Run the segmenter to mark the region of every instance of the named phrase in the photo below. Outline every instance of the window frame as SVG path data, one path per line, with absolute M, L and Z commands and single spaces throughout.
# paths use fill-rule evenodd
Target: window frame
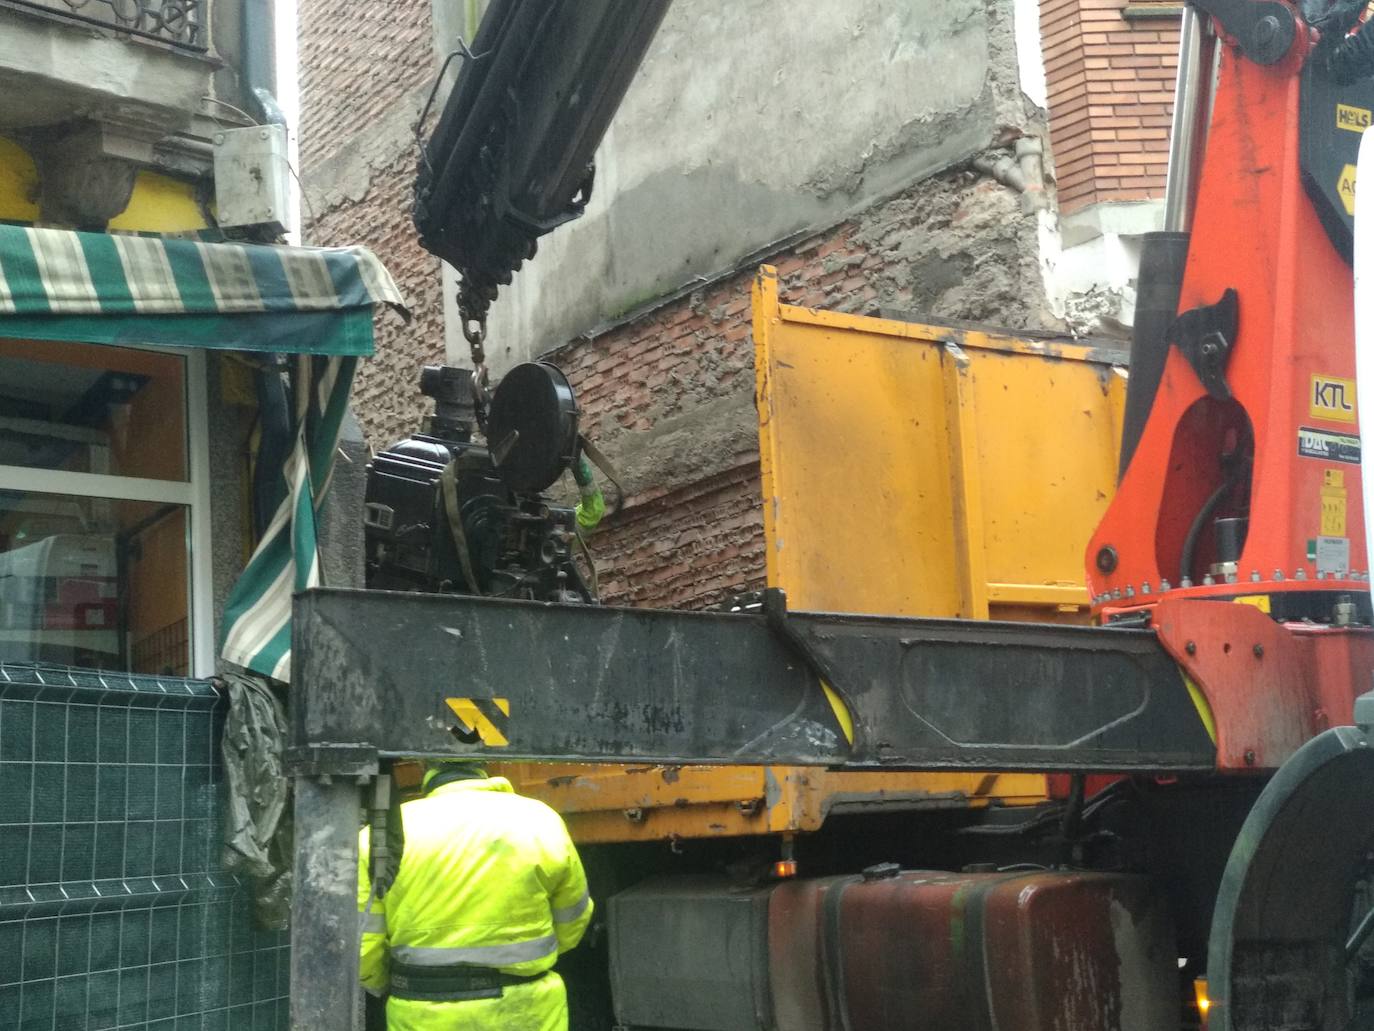
M 210 473 L 208 427 L 208 363 L 204 349 L 119 344 L 123 349 L 166 353 L 182 358 L 187 454 L 187 480 L 175 481 L 83 472 L 38 469 L 0 464 L 0 489 L 180 505 L 187 509 L 187 541 L 188 661 L 191 677 L 204 678 L 215 674 L 216 639 L 214 619 L 212 516 L 210 510 Z M 108 345 L 85 344 L 95 349 Z

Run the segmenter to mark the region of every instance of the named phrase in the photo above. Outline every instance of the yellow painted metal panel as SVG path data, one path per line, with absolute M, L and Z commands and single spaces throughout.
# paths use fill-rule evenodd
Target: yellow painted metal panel
M 521 793 L 540 798 L 563 814 L 574 839 L 583 843 L 809 832 L 819 829 L 828 816 L 837 812 L 946 809 L 1035 803 L 1044 799 L 1044 777 L 1030 774 L 899 774 L 842 772 L 796 767 L 671 767 L 508 763 L 492 769 L 511 779 Z
M 39 213 L 38 202 L 38 173 L 33 159 L 18 143 L 6 137 L 0 136 L 0 221 L 21 222 L 32 222 L 37 220 Z
M 191 231 L 209 228 L 209 223 L 195 195 L 195 188 L 191 184 L 156 173 L 144 170 L 137 173 L 133 192 L 125 209 L 107 224 L 110 231 L 170 233 Z
M 1070 342 L 1047 342 L 781 305 L 773 270 L 764 268 L 754 284 L 754 327 L 768 582 L 786 590 L 791 607 L 886 614 L 1087 621 L 1080 555 L 1114 488 L 1125 379 L 1113 355 Z M 577 841 L 604 842 L 815 831 L 834 812 L 1033 804 L 1046 798 L 1046 778 L 1037 774 L 879 773 L 792 768 L 506 765 L 500 768 L 524 790 L 563 812 Z
M 207 229 L 210 224 L 196 198 L 195 188 L 192 184 L 150 171 L 144 170 L 137 173 L 134 188 L 126 209 L 107 224 L 110 231 L 170 233 Z M 12 139 L 0 135 L 0 221 L 32 223 L 40 220 L 39 195 L 40 178 L 36 164 L 28 152 Z
M 799 308 L 778 303 L 775 275 L 765 267 L 755 284 L 755 338 L 769 584 L 785 588 L 792 608 L 935 617 L 1088 619 L 1080 556 L 1114 489 L 1124 382 L 1120 354 L 1068 342 L 1024 340 L 1002 335 Z
M 943 349 L 909 346 L 901 339 L 855 333 L 851 325 L 787 321 L 787 310 L 776 303 L 776 277 L 765 271 L 755 284 L 755 346 L 768 584 L 786 589 L 790 608 L 908 615 L 956 615 L 962 606 L 958 535 L 949 514 L 956 506 L 951 464 L 952 441 L 946 416 Z M 931 512 L 945 513 L 944 519 L 930 519 Z

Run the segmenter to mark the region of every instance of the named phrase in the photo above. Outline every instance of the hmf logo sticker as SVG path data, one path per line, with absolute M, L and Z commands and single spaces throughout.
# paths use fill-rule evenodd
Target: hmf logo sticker
M 1336 104 L 1336 124 L 1338 128 L 1360 133 L 1371 125 L 1371 110 L 1345 104 Z
M 1355 385 L 1353 380 L 1345 379 L 1313 374 L 1311 380 L 1309 414 L 1314 418 L 1350 423 L 1356 422 L 1356 402 Z

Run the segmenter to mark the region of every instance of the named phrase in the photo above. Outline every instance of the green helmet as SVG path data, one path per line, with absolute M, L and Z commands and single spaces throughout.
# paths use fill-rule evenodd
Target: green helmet
M 434 780 L 442 774 L 445 781 L 487 778 L 486 769 L 480 761 L 468 759 L 442 758 L 426 760 L 424 776 L 422 782 L 422 789 L 428 792 Z

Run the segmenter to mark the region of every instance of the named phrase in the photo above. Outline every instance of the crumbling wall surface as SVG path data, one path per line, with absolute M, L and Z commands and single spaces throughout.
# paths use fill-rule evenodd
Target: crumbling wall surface
M 763 585 L 764 557 L 749 290 L 760 261 L 778 266 L 784 302 L 871 314 L 883 307 L 911 312 L 937 324 L 943 319 L 982 321 L 1014 328 L 1063 328 L 1049 308 L 1041 275 L 1038 219 L 1016 191 L 973 170 L 967 159 L 935 173 L 908 165 L 905 185 L 880 196 L 872 176 L 874 152 L 859 146 L 849 166 L 831 145 L 854 127 L 841 108 L 853 97 L 881 86 L 891 72 L 884 58 L 829 81 L 826 104 L 789 124 L 836 167 L 850 167 L 852 176 L 827 179 L 827 195 L 854 204 L 852 211 L 771 247 L 758 238 L 759 222 L 736 211 L 737 197 L 724 202 L 733 225 L 720 236 L 735 266 L 696 286 L 691 280 L 692 235 L 679 233 L 672 211 L 635 213 L 664 257 L 683 262 L 669 288 L 610 328 L 590 331 L 550 353 L 569 374 L 584 411 L 584 426 L 619 466 L 625 479 L 627 507 L 591 540 L 603 572 L 603 596 L 612 603 L 696 607 L 715 604 L 730 592 Z M 903 35 L 915 26 L 900 20 L 885 25 L 892 51 L 928 45 L 968 60 L 982 78 L 975 105 L 960 124 L 982 141 L 968 156 L 995 156 L 1020 136 L 1044 137 L 1044 113 L 1020 95 L 1010 5 L 990 0 L 927 11 L 920 45 Z M 571 230 L 561 230 L 567 243 L 545 247 L 537 261 L 517 276 L 516 290 L 543 289 L 543 302 L 512 348 L 559 331 L 563 280 L 586 288 Z M 715 119 L 768 112 L 769 97 L 740 98 L 710 115 Z M 849 11 L 860 33 L 871 30 L 858 5 L 835 5 L 830 12 Z M 622 241 L 611 252 L 616 263 L 642 259 L 640 252 Z M 697 195 L 698 216 L 709 224 L 723 210 Z M 917 112 L 928 98 L 906 92 L 895 102 Z M 804 198 L 792 209 L 801 222 L 820 217 Z M 621 303 L 600 295 L 601 316 L 612 317 Z M 497 349 L 512 330 L 493 322 Z M 772 134 L 757 139 L 755 159 L 771 146 Z M 784 91 L 794 70 L 788 64 L 776 88 Z
M 417 389 L 420 366 L 444 360 L 440 262 L 419 247 L 411 221 L 412 189 L 419 155 L 414 127 L 434 73 L 430 0 L 394 0 L 386 4 L 364 4 L 341 0 L 300 0 L 301 156 L 306 244 L 368 246 L 382 259 L 412 306 L 413 320 L 405 325 L 393 312 L 376 315 L 376 356 L 360 365 L 352 402 L 370 445 L 383 448 L 415 431 L 424 408 Z
M 380 256 L 404 293 L 413 313 L 410 323 L 405 323 L 393 312 L 378 312 L 375 317 L 376 349 L 374 356 L 360 363 L 353 391 L 353 406 L 371 446 L 380 450 L 415 431 L 426 407 L 417 387 L 420 367 L 444 361 L 442 287 L 439 261 L 419 247 L 411 222 L 410 205 L 414 160 L 412 152 L 404 151 L 372 170 L 354 194 L 340 190 L 331 197 L 315 194 L 314 219 L 307 225 L 306 242 L 324 244 L 362 244 Z
M 389 0 L 385 3 L 361 3 L 354 0 L 301 0 L 299 7 L 299 77 L 302 111 L 300 150 L 302 167 L 313 172 L 330 157 L 364 144 L 414 90 L 426 88 L 435 70 L 432 50 L 430 0 Z
M 601 597 L 607 604 L 697 609 L 717 606 L 731 595 L 764 587 L 764 546 L 758 462 L 746 460 L 739 465 L 676 490 L 642 498 L 620 518 L 612 520 L 591 541 L 599 570 Z
M 799 233 L 833 224 L 1027 129 L 1028 110 L 1019 89 L 1011 4 L 1001 0 L 912 0 L 898 5 L 876 0 L 830 0 L 800 8 L 786 0 L 736 0 L 673 5 L 598 154 L 598 179 L 586 215 L 540 241 L 540 254 L 519 273 L 492 310 L 490 355 L 497 368 L 528 358 L 695 279 L 717 275 L 747 256 Z M 450 331 L 450 354 L 465 352 Z
M 750 288 L 757 262 L 597 335 L 575 341 L 547 355 L 569 374 L 583 410 L 583 429 L 607 452 L 623 476 L 628 501 L 624 513 L 607 521 L 591 542 L 604 573 L 603 594 L 609 602 L 694 607 L 716 603 L 731 590 L 756 588 L 763 582 L 763 546 Z M 1022 213 L 1019 194 L 966 168 L 933 177 L 851 219 L 763 258 L 778 266 L 784 302 L 868 314 L 885 307 L 920 314 L 937 324 L 943 318 L 991 322 L 1015 328 L 1053 327 L 1038 266 L 1035 215 Z
M 488 352 L 498 372 L 519 360 L 547 353 L 568 371 L 584 411 L 584 426 L 624 472 L 628 504 L 593 537 L 607 601 L 698 607 L 763 581 L 763 556 L 749 291 L 755 268 L 764 259 L 780 266 L 784 301 L 859 312 L 889 308 L 1016 327 L 1052 326 L 1038 265 L 1037 223 L 1015 191 L 972 170 L 968 160 L 1009 147 L 1018 136 L 1044 137 L 1043 113 L 1021 97 L 1010 6 L 1002 0 L 917 0 L 898 6 L 871 0 L 826 0 L 800 11 L 782 0 L 696 0 L 675 5 L 599 156 L 597 195 L 588 216 L 549 235 L 494 312 Z M 424 407 L 415 388 L 419 366 L 444 354 L 440 264 L 418 248 L 409 215 L 416 154 L 412 130 L 433 68 L 428 2 L 397 0 L 382 19 L 341 0 L 302 0 L 303 164 L 309 243 L 365 243 L 383 258 L 416 309 L 412 325 L 380 315 L 376 356 L 360 369 L 354 403 L 370 444 L 381 448 L 413 430 Z M 467 347 L 449 326 L 449 358 L 466 362 Z M 414 22 L 413 38 L 393 23 Z

